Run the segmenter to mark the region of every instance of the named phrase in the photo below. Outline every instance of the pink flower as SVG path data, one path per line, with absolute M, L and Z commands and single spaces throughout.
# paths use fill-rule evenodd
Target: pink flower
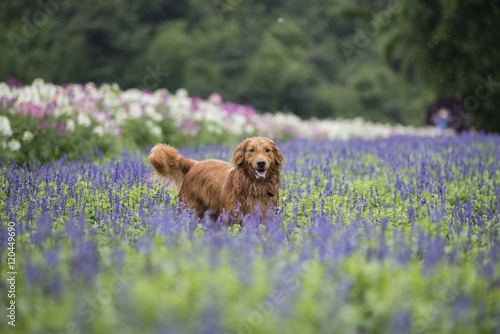
M 191 132 L 196 132 L 198 129 L 198 125 L 197 125 L 193 122 L 192 121 L 187 119 L 186 121 L 185 119 L 181 127 L 181 131 L 185 134 L 189 134 Z
M 220 94 L 216 93 L 213 93 L 209 96 L 208 100 L 213 103 L 216 104 L 220 104 L 222 101 L 222 96 L 221 98 Z
M 191 101 L 191 109 L 194 111 L 199 110 L 199 103 L 203 100 L 199 97 L 193 97 Z
M 6 82 L 7 85 L 15 87 L 19 87 L 18 88 L 23 86 L 23 83 L 21 81 L 17 79 L 13 76 L 8 76 L 5 82 Z
M 62 121 L 60 121 L 56 120 L 54 123 L 54 127 L 58 129 L 57 130 L 60 134 L 65 135 L 66 133 L 66 122 Z

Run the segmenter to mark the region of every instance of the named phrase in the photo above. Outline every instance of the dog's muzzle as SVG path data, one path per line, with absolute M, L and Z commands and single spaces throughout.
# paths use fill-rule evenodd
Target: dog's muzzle
M 268 170 L 262 169 L 256 169 L 252 167 L 254 166 L 251 166 L 254 172 L 257 179 L 264 178 L 265 178 L 267 171 Z

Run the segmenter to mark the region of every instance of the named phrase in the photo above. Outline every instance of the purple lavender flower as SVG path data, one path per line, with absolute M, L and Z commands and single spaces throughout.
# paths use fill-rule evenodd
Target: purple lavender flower
M 93 241 L 89 240 L 75 239 L 72 249 L 72 255 L 70 263 L 71 265 L 71 274 L 73 278 L 78 281 L 81 281 L 87 284 L 92 284 L 94 277 L 98 274 L 100 267 L 100 259 L 99 252 L 96 245 Z
M 435 238 L 427 243 L 427 248 L 425 251 L 424 261 L 423 261 L 425 269 L 428 269 L 441 262 L 445 253 L 445 249 L 446 243 L 441 237 L 437 236 Z

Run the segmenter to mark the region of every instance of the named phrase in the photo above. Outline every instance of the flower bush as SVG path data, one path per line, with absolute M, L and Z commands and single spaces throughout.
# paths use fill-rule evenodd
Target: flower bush
M 345 139 L 354 137 L 371 138 L 399 135 L 437 136 L 450 133 L 431 128 L 418 128 L 367 123 L 361 119 L 349 120 L 303 120 L 292 114 L 280 113 L 262 113 L 249 106 L 222 101 L 220 95 L 214 93 L 206 100 L 190 96 L 182 89 L 173 94 L 163 89 L 152 92 L 133 89 L 123 91 L 116 85 L 104 85 L 97 87 L 92 83 L 82 85 L 70 84 L 59 86 L 37 79 L 30 85 L 0 83 L 0 144 L 6 155 L 19 162 L 30 160 L 48 161 L 66 155 L 71 158 L 98 150 L 117 152 L 123 147 L 142 148 L 158 142 L 165 142 L 178 146 L 217 142 L 234 142 L 248 136 L 261 135 L 275 139 L 296 138 L 340 138 Z
M 146 160 L 147 152 L 124 153 L 114 159 L 70 161 L 63 159 L 46 164 L 19 165 L 6 159 L 0 161 L 0 249 L 6 250 L 8 221 L 16 225 L 17 315 L 16 330 L 22 333 L 307 333 L 494 333 L 500 326 L 500 136 L 461 136 L 430 138 L 403 136 L 391 138 L 335 140 L 319 139 L 293 139 L 278 143 L 286 158 L 282 173 L 278 211 L 263 227 L 258 216 L 244 217 L 243 226 L 230 227 L 206 219 L 199 221 L 181 210 L 174 191 L 147 181 L 152 170 Z M 230 160 L 234 145 L 183 147 L 180 152 L 195 159 L 214 158 Z M 6 333 L 7 321 L 0 322 L 0 330 Z M 0 304 L 5 311 L 6 303 L 3 297 Z

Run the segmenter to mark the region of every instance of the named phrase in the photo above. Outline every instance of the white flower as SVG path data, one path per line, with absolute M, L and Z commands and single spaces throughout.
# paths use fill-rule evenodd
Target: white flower
M 86 126 L 84 127 L 90 126 L 91 122 L 90 118 L 86 115 L 84 113 L 80 112 L 77 116 L 77 124 L 79 125 Z
M 0 135 L 5 135 L 3 136 L 9 137 L 13 134 L 11 129 L 9 120 L 8 118 L 4 116 L 0 116 Z
M 152 134 L 158 137 L 161 137 L 162 135 L 162 130 L 159 126 L 155 125 L 153 125 L 150 129 Z
M 158 113 L 152 105 L 147 105 L 145 109 L 145 111 L 146 115 L 153 119 L 154 121 L 158 122 L 162 120 L 162 117 L 160 113 Z
M 180 98 L 188 98 L 188 94 L 187 90 L 183 88 L 179 88 L 176 92 L 176 96 Z
M 244 133 L 249 134 L 253 133 L 255 131 L 255 127 L 253 125 L 249 124 L 247 124 L 244 129 Z
M 66 130 L 69 132 L 74 132 L 75 128 L 75 123 L 71 118 L 69 121 L 68 119 L 66 126 Z
M 116 111 L 115 115 L 115 119 L 116 121 L 119 125 L 123 125 L 128 116 L 126 112 L 124 110 L 120 109 L 121 110 Z
M 28 143 L 29 143 L 33 140 L 34 136 L 34 134 L 33 133 L 29 131 L 25 131 L 23 134 L 22 140 Z
M 136 103 L 131 103 L 129 106 L 129 115 L 133 118 L 141 118 L 142 114 L 142 110 L 141 105 L 140 105 Z
M 149 128 L 151 133 L 157 137 L 161 137 L 162 135 L 162 130 L 159 126 L 154 124 L 153 122 L 149 120 L 149 121 L 146 122 L 146 124 Z
M 104 128 L 101 126 L 99 125 L 95 127 L 92 131 L 92 132 L 96 134 L 100 137 L 102 137 L 104 133 Z
M 12 139 L 8 144 L 8 148 L 12 151 L 17 151 L 21 148 L 21 144 L 18 140 Z

